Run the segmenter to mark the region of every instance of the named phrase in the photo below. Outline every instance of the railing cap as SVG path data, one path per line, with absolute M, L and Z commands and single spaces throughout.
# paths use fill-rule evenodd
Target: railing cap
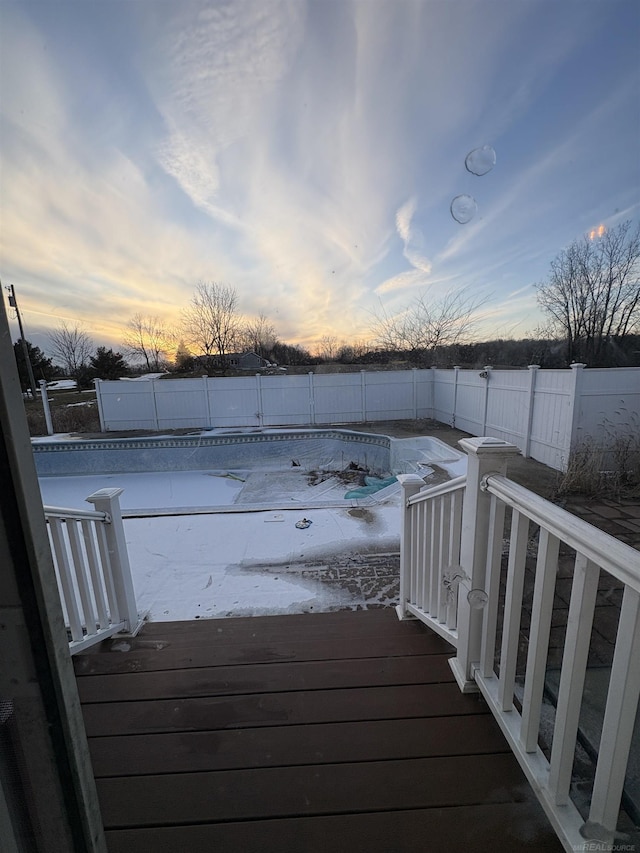
M 114 487 L 112 488 L 105 488 L 98 490 L 85 499 L 88 502 L 93 502 L 97 500 L 109 499 L 112 500 L 118 497 L 123 493 L 124 489 L 119 487 Z
M 486 436 L 474 438 L 462 439 L 457 443 L 469 454 L 479 455 L 520 455 L 520 450 L 514 445 L 501 439 Z

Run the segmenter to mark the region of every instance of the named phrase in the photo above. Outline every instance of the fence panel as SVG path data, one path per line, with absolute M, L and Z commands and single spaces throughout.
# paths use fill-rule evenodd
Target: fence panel
M 207 402 L 207 378 L 201 379 L 164 380 L 152 383 L 155 395 L 158 430 L 186 427 L 208 428 L 210 424 Z
M 316 377 L 308 374 L 289 376 L 268 376 L 260 377 L 261 388 L 262 416 L 262 425 L 267 426 L 279 426 L 283 425 L 300 426 L 313 424 L 312 384 Z
M 530 453 L 532 457 L 557 470 L 562 470 L 568 458 L 571 429 L 571 404 L 572 372 L 568 370 L 539 370 L 536 383 L 533 414 L 531 422 Z
M 363 405 L 362 374 L 322 374 L 313 376 L 313 385 L 315 420 L 315 424 L 352 423 L 363 421 Z
M 485 400 L 486 380 L 480 376 L 480 371 L 467 371 L 459 370 L 455 400 L 454 420 L 456 428 L 466 431 L 473 435 L 483 435 L 483 420 Z
M 475 435 L 485 435 L 510 441 L 531 457 L 560 471 L 566 466 L 572 444 L 589 437 L 612 444 L 616 439 L 638 435 L 640 428 L 640 368 L 551 370 L 534 369 L 526 370 L 444 370 L 435 369 L 417 370 L 298 375 L 252 376 L 134 382 L 96 382 L 102 430 L 157 430 L 184 427 L 219 427 L 299 426 L 422 418 L 433 418 Z
M 216 377 L 207 379 L 208 407 L 210 424 L 211 428 L 251 427 L 260 425 L 260 414 L 257 383 L 254 375 L 245 377 Z
M 455 404 L 455 394 L 456 370 L 431 369 L 432 397 L 432 412 L 431 417 L 443 423 L 447 423 L 455 426 L 454 420 Z
M 152 381 L 137 382 L 123 381 L 108 381 L 96 380 L 96 391 L 102 423 L 101 428 L 108 431 L 129 430 L 158 430 L 155 406 L 154 390 Z
M 431 378 L 429 369 L 402 371 L 364 373 L 365 385 L 365 420 L 372 421 L 395 419 L 412 419 L 418 417 L 430 417 L 431 413 L 426 404 L 430 396 L 429 389 Z
M 486 381 L 488 394 L 486 418 L 483 433 L 511 442 L 524 452 L 526 448 L 527 428 L 528 430 L 530 377 L 529 371 L 498 371 L 490 370 Z
M 579 406 L 577 437 L 579 441 L 589 437 L 598 442 L 609 444 L 620 438 L 640 435 L 640 371 L 636 368 L 620 368 L 618 369 L 589 369 L 584 371 Z

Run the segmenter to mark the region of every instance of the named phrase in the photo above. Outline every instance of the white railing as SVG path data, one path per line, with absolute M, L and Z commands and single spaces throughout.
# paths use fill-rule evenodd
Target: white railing
M 457 644 L 457 585 L 460 579 L 460 548 L 463 500 L 466 476 L 459 477 L 447 483 L 425 489 L 423 479 L 416 475 L 398 475 L 403 491 L 403 503 L 399 616 L 404 619 L 408 615 L 416 617 L 453 644 Z
M 95 505 L 95 510 L 70 509 L 46 506 L 44 510 L 65 621 L 70 635 L 69 646 L 72 655 L 118 632 L 134 634 L 142 623 L 137 610 L 118 497 L 123 489 L 101 489 L 85 499 Z
M 640 556 L 636 550 L 505 478 L 507 456 L 518 451 L 513 445 L 491 439 L 467 439 L 460 442 L 468 454 L 468 468 L 461 526 L 458 584 L 457 631 L 439 632 L 456 646 L 456 656 L 449 661 L 462 691 L 481 691 L 566 850 L 610 849 L 614 841 L 640 691 Z M 586 822 L 572 799 L 571 781 L 600 571 L 607 572 L 624 585 L 624 589 L 592 791 Z M 434 618 L 442 624 L 442 611 L 433 612 L 434 576 L 440 576 L 440 586 L 446 588 L 454 568 L 435 542 L 448 538 L 443 488 L 416 493 L 418 486 L 405 480 L 405 503 L 401 553 L 401 616 L 416 616 L 434 627 Z M 573 579 L 549 758 L 540 748 L 540 727 L 560 545 L 574 552 Z M 526 560 L 536 558 L 529 630 L 525 630 L 521 619 Z M 505 511 L 510 510 L 506 574 L 502 569 L 505 546 Z M 428 585 L 430 590 L 428 608 L 415 600 Z M 524 640 L 527 664 L 517 661 Z M 439 566 L 424 556 L 435 552 Z M 501 634 L 500 650 L 496 660 L 497 633 Z M 416 508 L 431 501 L 432 510 Z

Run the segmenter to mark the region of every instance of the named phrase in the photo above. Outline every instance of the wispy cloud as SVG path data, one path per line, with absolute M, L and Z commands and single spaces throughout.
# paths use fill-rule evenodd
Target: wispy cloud
M 45 7 L 6 4 L 2 41 L 0 273 L 22 287 L 22 306 L 35 317 L 77 318 L 116 339 L 128 316 L 153 304 L 153 313 L 176 318 L 199 279 L 225 281 L 237 288 L 242 312 L 268 314 L 284 339 L 312 344 L 320 335 L 364 336 L 377 301 L 395 312 L 419 289 L 429 287 L 438 295 L 467 286 L 495 292 L 495 318 L 535 310 L 525 290 L 566 240 L 572 239 L 583 218 L 585 228 L 634 204 L 631 111 L 638 85 L 631 74 L 589 99 L 579 94 L 595 73 L 588 63 L 599 38 L 610 67 L 630 68 L 618 41 L 604 42 L 614 20 L 607 9 L 585 12 L 577 24 L 561 4 L 544 5 L 552 20 L 541 20 L 539 3 L 500 4 L 498 20 L 479 3 L 448 4 L 423 0 L 330 3 L 299 0 L 228 0 L 173 4 L 113 4 L 56 4 L 55 27 Z M 489 142 L 497 145 L 498 166 L 477 182 L 478 218 L 465 227 L 455 224 L 447 211 L 452 196 L 468 190 L 472 176 L 464 174 L 464 156 L 472 147 Z M 578 92 L 571 121 L 547 121 L 548 105 L 562 88 Z

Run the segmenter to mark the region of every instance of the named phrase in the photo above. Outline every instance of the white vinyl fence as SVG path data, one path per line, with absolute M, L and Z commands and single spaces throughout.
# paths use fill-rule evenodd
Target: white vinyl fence
M 286 375 L 137 381 L 95 382 L 102 430 L 165 430 L 189 427 L 202 429 L 248 427 L 311 426 L 407 419 L 433 418 L 475 435 L 491 436 L 515 443 L 522 453 L 561 471 L 566 465 L 571 449 L 588 437 L 609 445 L 618 437 L 637 436 L 640 431 L 640 368 L 586 369 L 579 363 L 570 369 L 544 370 L 534 365 L 527 370 L 463 370 L 459 368 L 329 374 Z

